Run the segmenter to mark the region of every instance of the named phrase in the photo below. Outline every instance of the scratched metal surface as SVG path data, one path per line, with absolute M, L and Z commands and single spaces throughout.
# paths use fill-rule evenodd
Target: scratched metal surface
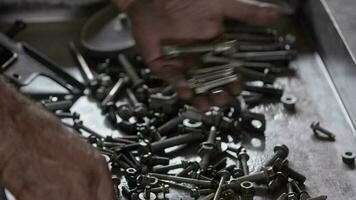
M 307 176 L 306 186 L 312 195 L 325 194 L 331 199 L 355 199 L 356 193 L 356 175 L 355 170 L 350 169 L 342 163 L 340 155 L 344 152 L 350 150 L 356 151 L 356 139 L 347 120 L 330 84 L 325 68 L 318 55 L 304 38 L 303 34 L 297 33 L 300 44 L 300 54 L 297 60 L 292 63 L 292 67 L 297 69 L 296 77 L 289 78 L 281 78 L 276 82 L 285 88 L 287 93 L 291 93 L 298 97 L 297 111 L 294 115 L 287 113 L 281 104 L 269 104 L 256 107 L 253 111 L 264 112 L 268 118 L 266 135 L 264 139 L 253 139 L 253 144 L 245 144 L 251 156 L 249 163 L 255 170 L 273 151 L 273 145 L 283 143 L 289 146 L 290 150 L 289 158 L 292 166 Z M 73 62 L 64 45 L 63 41 L 67 39 L 76 39 L 75 33 L 79 31 L 81 22 L 52 23 L 53 28 L 46 30 L 46 41 L 52 41 L 50 46 L 43 41 L 45 24 L 36 24 L 21 34 L 18 38 L 32 44 L 45 52 L 64 66 L 73 66 Z M 107 135 L 120 135 L 117 131 L 111 129 L 103 117 L 99 108 L 95 102 L 83 97 L 74 105 L 73 110 L 82 114 L 83 121 L 91 128 Z M 313 137 L 309 125 L 313 120 L 318 120 L 327 127 L 336 132 L 337 138 L 335 143 L 319 141 Z M 187 193 L 172 191 L 170 195 L 172 199 L 190 199 Z M 294 24 L 283 28 L 294 33 L 298 27 Z M 194 148 L 187 151 L 193 158 L 196 153 Z M 255 199 L 274 199 L 274 197 L 264 197 L 260 196 Z M 67 70 L 76 71 L 74 67 L 66 67 Z M 62 90 L 54 85 L 51 89 Z M 52 40 L 61 35 L 61 40 Z M 41 30 L 41 34 L 35 34 L 37 30 Z M 62 35 L 58 31 L 64 31 Z M 179 158 L 172 161 L 177 162 Z M 258 148 L 259 144 L 263 145 Z

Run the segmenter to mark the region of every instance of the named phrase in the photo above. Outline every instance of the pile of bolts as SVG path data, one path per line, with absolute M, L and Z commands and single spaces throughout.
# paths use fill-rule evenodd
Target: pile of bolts
M 263 135 L 267 126 L 264 114 L 251 112 L 250 108 L 265 102 L 282 102 L 288 112 L 295 112 L 296 97 L 284 94 L 283 89 L 275 84 L 276 77 L 292 75 L 294 70 L 288 67 L 290 62 L 297 56 L 295 37 L 291 35 L 282 36 L 278 30 L 270 28 L 260 28 L 243 25 L 227 26 L 223 42 L 207 45 L 186 47 L 172 46 L 162 46 L 162 53 L 167 59 L 176 58 L 190 54 L 204 54 L 201 65 L 192 69 L 189 75 L 189 84 L 196 94 L 203 95 L 244 77 L 244 86 L 241 94 L 231 98 L 231 103 L 224 107 L 213 107 L 206 113 L 200 112 L 182 100 L 168 83 L 151 73 L 150 69 L 142 63 L 142 59 L 138 56 L 119 54 L 117 61 L 122 68 L 116 66 L 111 59 L 99 64 L 94 72 L 73 43 L 69 46 L 77 59 L 91 97 L 98 100 L 105 115 L 113 127 L 122 133 L 120 137 L 105 137 L 84 125 L 79 114 L 70 112 L 71 102 L 49 100 L 42 103 L 61 119 L 70 118 L 74 122 L 65 124 L 76 131 L 89 143 L 106 157 L 111 168 L 117 199 L 125 198 L 135 200 L 180 199 L 180 194 L 170 195 L 170 188 L 189 195 L 194 199 L 207 200 L 232 199 L 251 200 L 258 195 L 264 194 L 276 196 L 278 200 L 307 200 L 326 199 L 326 196 L 311 197 L 304 189 L 305 176 L 289 166 L 288 156 L 289 150 L 286 145 L 278 145 L 274 147 L 274 154 L 261 166 L 255 166 L 254 173 L 250 172 L 248 149 L 241 145 L 237 145 L 244 134 Z M 187 151 L 193 156 L 200 155 L 197 160 L 181 160 L 177 163 L 172 163 L 178 152 L 188 148 L 196 147 L 200 144 L 196 151 Z M 234 160 L 227 154 L 232 154 L 238 159 Z M 83 131 L 90 136 L 84 136 Z

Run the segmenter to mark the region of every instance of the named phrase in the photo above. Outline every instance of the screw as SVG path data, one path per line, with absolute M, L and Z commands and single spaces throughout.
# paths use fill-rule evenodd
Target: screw
M 199 168 L 200 170 L 200 167 L 198 163 L 196 162 L 190 162 L 187 167 L 182 170 L 182 171 L 175 175 L 177 176 L 184 177 L 188 175 L 189 173 L 189 172 L 198 170 Z
M 122 89 L 128 82 L 128 78 L 125 76 L 121 75 L 121 76 L 117 82 L 112 88 L 108 94 L 101 103 L 102 106 L 104 106 L 108 104 L 109 102 L 113 102 L 116 97 L 117 97 L 119 93 Z
M 276 171 L 280 171 L 288 175 L 288 177 L 292 178 L 292 179 L 297 181 L 301 184 L 305 183 L 306 177 L 295 170 L 289 167 L 288 164 L 288 160 L 283 160 L 279 158 L 277 158 L 273 166 L 273 167 Z
M 142 103 L 138 102 L 137 98 L 136 97 L 132 91 L 131 89 L 127 88 L 126 91 L 126 93 L 129 99 L 133 105 L 134 109 L 134 113 L 138 115 L 139 117 L 143 117 L 147 115 L 148 112 L 146 106 Z
M 144 81 L 140 78 L 134 68 L 131 64 L 126 56 L 122 54 L 119 54 L 118 59 L 121 65 L 129 77 L 131 81 L 133 84 L 133 88 L 135 89 L 139 87 L 143 84 Z
M 298 184 L 298 182 L 293 180 L 291 181 L 290 181 L 294 189 L 299 197 L 299 200 L 326 200 L 327 198 L 327 196 L 323 195 L 317 197 L 311 198 L 311 197 L 306 191 L 302 190 Z
M 288 194 L 287 192 L 287 198 L 285 199 L 290 200 L 298 200 L 298 197 L 296 193 L 294 192 L 292 183 L 290 182 L 288 182 L 287 185 L 287 190 Z
M 179 124 L 184 120 L 184 117 L 182 116 L 178 116 L 174 118 L 173 118 L 164 124 L 162 125 L 158 128 L 157 127 L 158 132 L 162 135 L 165 135 L 170 132 L 174 130 L 178 125 Z
M 336 135 L 330 131 L 320 126 L 320 122 L 316 121 L 312 123 L 311 126 L 310 126 L 313 131 L 315 136 L 319 138 L 321 138 L 319 134 L 321 133 L 322 134 L 327 136 L 329 140 L 334 141 L 335 141 Z
M 262 170 L 253 174 L 246 175 L 232 180 L 230 184 L 225 185 L 225 189 L 238 189 L 240 188 L 240 184 L 245 181 L 254 182 L 268 182 L 275 174 L 271 166 L 270 168 L 262 168 Z
M 234 74 L 235 75 L 232 75 L 218 79 L 211 81 L 206 82 L 202 84 L 197 85 L 193 85 L 190 87 L 194 88 L 194 90 L 196 94 L 200 94 L 205 93 L 212 89 L 223 86 L 238 80 L 238 76 Z
M 163 150 L 163 149 L 175 146 L 182 144 L 190 143 L 198 141 L 203 139 L 204 137 L 204 135 L 202 134 L 192 133 L 188 134 L 180 135 L 163 140 L 151 143 L 151 149 L 153 152 Z
M 230 174 L 227 170 L 223 170 L 219 172 L 219 174 L 221 177 L 218 187 L 215 193 L 214 199 L 212 200 L 219 200 L 221 193 L 223 189 L 223 186 L 227 180 L 228 180 L 231 175 Z
M 287 146 L 283 144 L 282 145 L 278 145 L 274 147 L 274 155 L 266 162 L 264 166 L 272 166 L 277 159 L 279 158 L 284 160 L 285 159 L 286 159 L 289 153 L 289 150 Z
M 169 165 L 169 163 L 170 159 L 166 157 L 163 157 L 150 154 L 152 153 L 148 153 L 144 155 L 141 158 L 141 162 L 142 162 L 147 165 L 149 166 L 158 165 Z
M 121 119 L 125 120 L 126 121 L 130 119 L 133 115 L 133 111 L 132 110 L 127 104 L 125 104 L 118 106 L 117 111 L 117 112 Z
M 168 184 L 165 184 L 157 188 L 153 188 L 152 187 L 151 192 L 156 193 L 169 193 L 170 187 Z
M 287 196 L 287 194 L 286 193 L 282 193 L 277 199 L 278 200 L 286 200 Z
M 174 176 L 167 175 L 154 173 L 149 173 L 150 176 L 156 177 L 160 179 L 173 181 L 178 182 L 191 184 L 204 187 L 214 187 L 212 186 L 216 185 L 214 181 L 210 181 L 200 180 L 190 178 Z
M 230 56 L 229 57 L 242 60 L 251 61 L 281 61 L 286 60 L 288 61 L 293 59 L 296 57 L 297 51 L 295 50 L 281 50 L 277 51 L 273 51 L 257 52 L 242 52 L 236 53 Z
M 242 169 L 244 175 L 248 175 L 249 173 L 249 168 L 247 162 L 249 159 L 249 154 L 248 156 L 247 152 L 245 148 L 242 148 L 242 149 L 238 155 L 237 157 L 239 162 L 240 169 Z
M 80 114 L 76 113 L 77 112 L 72 113 L 68 112 L 56 112 L 55 115 L 60 118 L 62 119 L 67 118 L 72 118 L 74 120 L 79 120 L 80 118 Z
M 210 52 L 219 53 L 219 54 L 224 53 L 232 53 L 236 51 L 237 44 L 236 41 L 230 41 L 226 42 L 210 45 L 195 46 L 187 47 L 168 46 L 164 46 L 162 49 L 162 55 L 168 58 L 174 58 L 182 56 L 189 54 L 193 54 Z
M 202 143 L 200 150 L 199 148 L 199 153 L 201 156 L 201 160 L 200 165 L 203 170 L 205 170 L 208 166 L 212 155 L 214 151 L 215 149 L 216 151 L 216 141 L 217 131 L 215 126 L 212 126 L 209 132 L 208 140 L 206 142 Z
M 286 175 L 282 172 L 277 172 L 275 177 L 274 180 L 271 181 L 268 185 L 269 190 L 273 192 L 275 192 L 279 189 L 284 185 L 288 183 L 288 176 Z
M 200 189 L 197 187 L 193 188 L 190 191 L 190 196 L 196 199 L 203 195 L 207 195 L 213 193 L 214 193 L 215 190 L 213 189 Z
M 76 58 L 79 64 L 80 69 L 83 75 L 84 75 L 83 77 L 89 87 L 92 89 L 96 88 L 98 86 L 98 82 L 95 77 L 88 64 L 85 60 L 83 56 L 79 51 L 75 45 L 73 41 L 72 40 L 69 44 L 69 46 L 73 54 Z
M 183 161 L 182 159 L 181 163 L 172 165 L 164 166 L 154 167 L 153 170 L 154 173 L 164 173 L 170 171 L 168 170 L 172 170 L 180 168 L 185 168 L 190 164 L 186 161 Z
M 241 196 L 241 200 L 253 200 L 255 193 L 254 185 L 253 183 L 248 181 L 245 181 L 240 184 Z

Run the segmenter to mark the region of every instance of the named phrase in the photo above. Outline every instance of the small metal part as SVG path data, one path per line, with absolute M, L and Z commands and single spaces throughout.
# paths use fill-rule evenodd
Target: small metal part
M 69 109 L 73 106 L 73 102 L 70 100 L 61 100 L 59 101 L 42 101 L 42 104 L 47 110 L 51 111 L 55 111 L 62 110 L 62 111 L 71 110 Z
M 345 152 L 342 156 L 342 161 L 347 165 L 351 167 L 354 167 L 355 165 L 356 154 L 352 152 Z
M 142 103 L 138 102 L 138 101 L 135 95 L 131 89 L 127 88 L 126 91 L 126 93 L 133 106 L 133 108 L 135 115 L 141 118 L 146 116 L 148 112 L 146 105 Z
M 221 43 L 210 45 L 192 46 L 188 47 L 168 46 L 163 46 L 161 51 L 163 56 L 170 59 L 180 57 L 189 54 L 198 54 L 203 53 L 212 52 L 216 54 L 230 54 L 236 52 L 237 46 L 237 45 L 236 41 L 232 40 L 233 41 L 229 41 Z
M 287 196 L 287 194 L 286 193 L 282 193 L 277 199 L 278 200 L 286 200 Z
M 118 59 L 121 65 L 127 74 L 131 81 L 133 85 L 134 90 L 135 89 L 141 86 L 144 82 L 144 80 L 140 78 L 135 70 L 135 69 L 129 61 L 127 57 L 123 54 L 119 54 Z
M 177 176 L 184 177 L 188 175 L 191 171 L 196 171 L 200 169 L 199 163 L 195 162 L 189 162 L 189 164 L 180 172 L 175 175 Z
M 253 200 L 254 198 L 255 192 L 254 185 L 253 183 L 248 181 L 243 181 L 245 182 L 241 182 L 240 186 L 241 194 L 241 200 Z
M 300 173 L 293 169 L 288 166 L 288 160 L 284 160 L 279 158 L 277 158 L 273 165 L 274 170 L 276 171 L 280 171 L 284 173 L 294 180 L 298 181 L 300 184 L 304 184 L 306 177 Z
M 84 80 L 85 80 L 88 86 L 92 89 L 96 88 L 98 85 L 98 81 L 94 75 L 85 59 L 76 46 L 72 40 L 69 44 L 70 50 L 71 48 L 72 53 L 76 58 L 78 62 L 80 67 L 80 71 L 82 72 Z
M 292 183 L 290 182 L 288 182 L 287 185 L 287 195 L 286 200 L 298 200 L 298 195 L 294 192 Z
M 218 187 L 215 193 L 213 200 L 219 200 L 220 198 L 221 193 L 223 189 L 223 186 L 228 179 L 230 178 L 231 174 L 226 170 L 221 170 L 223 171 L 219 171 L 219 175 L 221 176 Z
M 167 175 L 154 173 L 149 173 L 150 176 L 156 177 L 160 179 L 173 181 L 183 183 L 187 183 L 199 186 L 206 187 L 212 187 L 217 184 L 216 183 L 212 181 L 199 180 L 190 178 L 174 176 Z
M 130 105 L 124 104 L 120 105 L 119 105 L 117 109 L 117 112 L 121 119 L 125 120 L 126 121 L 130 119 L 133 115 L 133 110 L 128 106 Z
M 274 179 L 268 184 L 268 188 L 272 193 L 276 192 L 281 188 L 288 183 L 288 176 L 286 175 L 282 172 L 277 172 Z
M 266 166 L 272 166 L 278 158 L 282 159 L 282 160 L 286 159 L 289 153 L 289 149 L 286 145 L 282 144 L 283 145 L 276 145 L 274 148 L 274 155 L 263 165 Z
M 188 134 L 180 135 L 163 140 L 151 143 L 151 149 L 153 152 L 163 150 L 170 147 L 176 146 L 181 144 L 185 144 L 195 142 L 203 139 L 204 137 L 204 135 L 195 133 L 192 133 Z
M 297 53 L 297 51 L 295 50 L 278 50 L 280 51 L 276 51 L 252 52 L 241 52 L 230 55 L 228 55 L 232 58 L 244 60 L 249 61 L 288 61 L 292 60 L 296 57 Z
M 209 164 L 214 152 L 216 152 L 216 138 L 218 133 L 216 128 L 217 127 L 213 126 L 210 128 L 209 135 L 207 141 L 202 143 L 198 153 L 201 157 L 201 160 L 200 165 L 202 170 L 206 170 Z
M 198 85 L 194 85 L 191 87 L 193 87 L 196 94 L 202 94 L 207 92 L 212 89 L 223 86 L 236 81 L 238 80 L 238 76 L 234 74 L 223 78 L 222 78 L 214 80 Z
M 120 77 L 116 84 L 113 87 L 108 94 L 101 103 L 102 106 L 104 106 L 110 102 L 113 102 L 114 100 L 119 94 L 123 88 L 128 82 L 128 78 L 125 76 L 121 76 L 123 77 Z
M 296 97 L 292 95 L 284 95 L 281 97 L 281 101 L 286 109 L 290 111 L 295 111 L 295 106 L 298 100 L 297 97 Z
M 336 137 L 336 135 L 330 131 L 320 126 L 320 122 L 316 121 L 314 122 L 310 125 L 310 126 L 313 131 L 314 134 L 317 138 L 322 139 L 326 139 L 331 141 L 335 141 Z
M 244 175 L 248 175 L 249 173 L 249 168 L 247 162 L 249 159 L 250 158 L 245 148 L 242 148 L 242 150 L 240 152 L 237 156 L 239 162 L 239 166 L 242 170 L 244 174 Z
M 296 181 L 292 180 L 293 181 L 290 181 L 293 187 L 293 188 L 299 197 L 299 200 L 326 200 L 327 198 L 327 196 L 326 195 L 322 195 L 317 197 L 312 198 L 306 191 L 301 189 L 301 188 Z

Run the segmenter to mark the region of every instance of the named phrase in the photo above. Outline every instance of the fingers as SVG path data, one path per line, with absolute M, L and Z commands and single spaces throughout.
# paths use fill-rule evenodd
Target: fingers
M 282 8 L 276 5 L 265 3 L 258 2 L 250 0 L 223 0 L 224 13 L 227 18 L 230 18 L 243 21 L 244 22 L 256 25 L 264 25 L 273 23 L 278 20 L 282 13 Z

